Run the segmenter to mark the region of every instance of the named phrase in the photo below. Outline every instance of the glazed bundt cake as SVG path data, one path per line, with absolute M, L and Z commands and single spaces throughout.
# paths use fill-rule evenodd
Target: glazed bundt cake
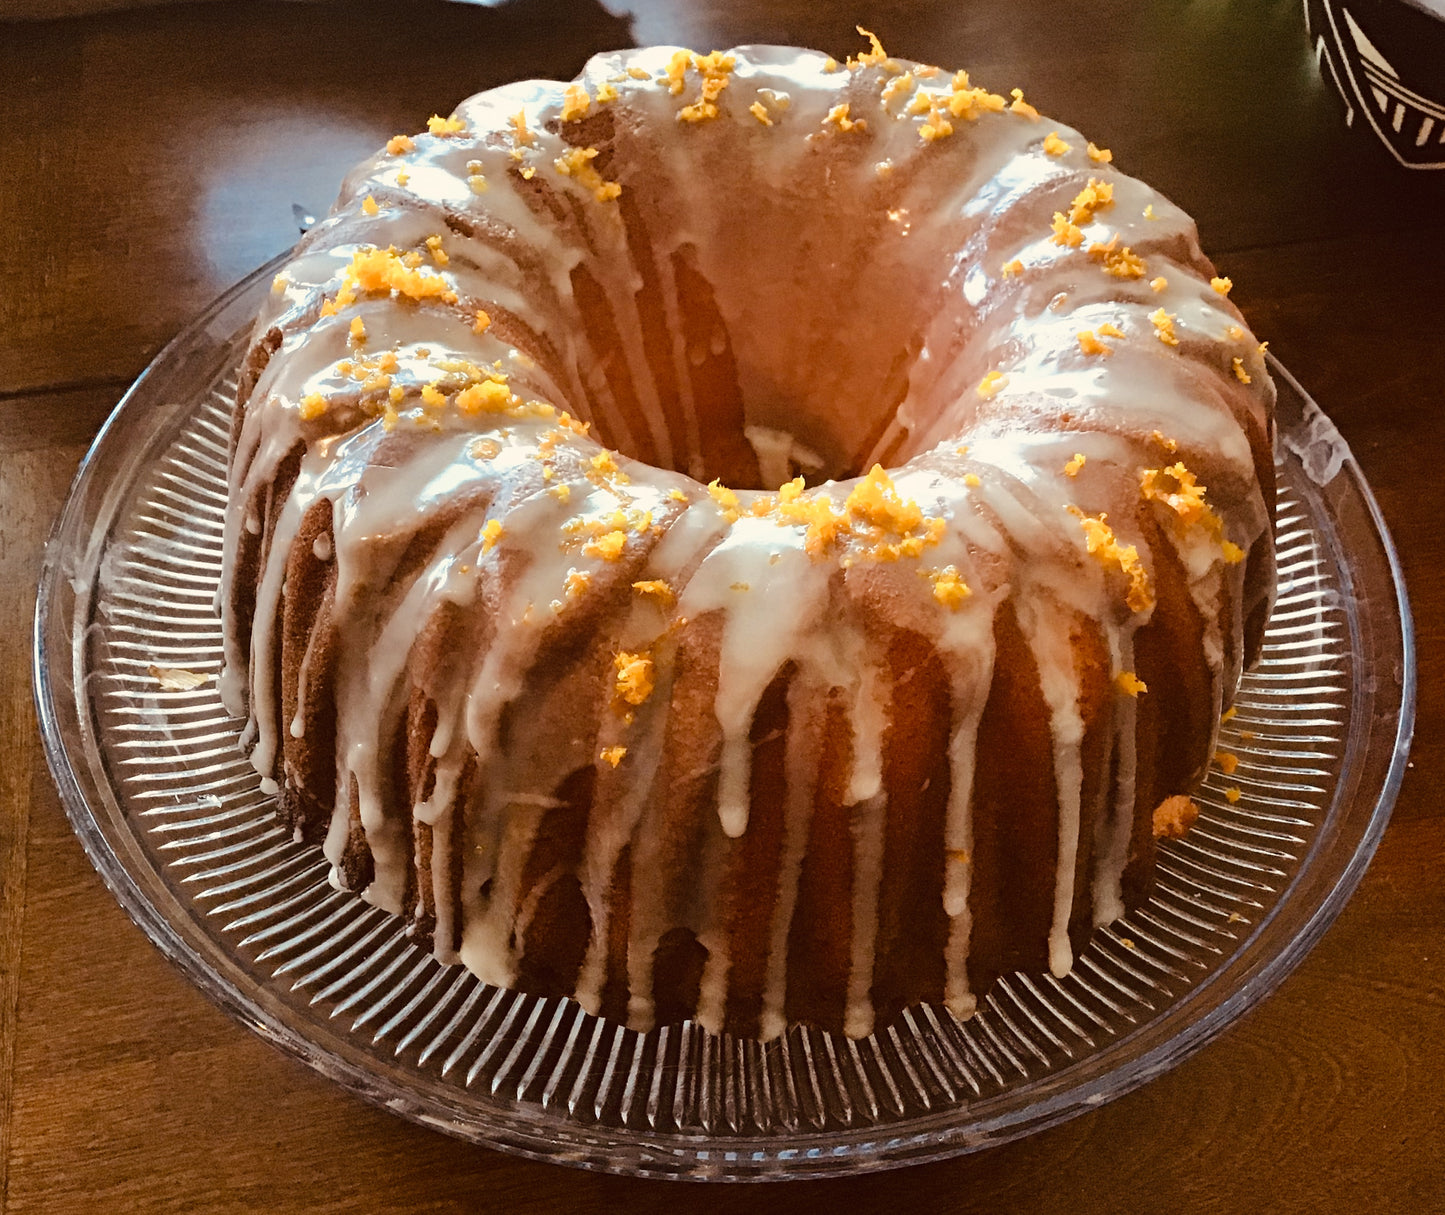
M 1157 833 L 1181 830 L 1242 668 L 1258 650 L 1273 594 L 1272 387 L 1260 352 L 1182 213 L 1077 133 L 956 74 L 889 58 L 875 41 L 855 61 L 770 46 L 708 54 L 657 48 L 596 56 L 575 83 L 523 82 L 480 94 L 364 163 L 276 281 L 243 368 L 235 415 L 222 605 L 227 646 L 223 690 L 284 824 L 324 847 L 338 882 L 405 918 L 437 951 L 492 983 L 557 996 L 639 1029 L 681 1020 L 764 1039 L 799 1021 L 863 1036 L 921 1000 L 967 1014 L 997 976 L 1018 969 L 1064 974 L 1091 931 L 1148 897 Z

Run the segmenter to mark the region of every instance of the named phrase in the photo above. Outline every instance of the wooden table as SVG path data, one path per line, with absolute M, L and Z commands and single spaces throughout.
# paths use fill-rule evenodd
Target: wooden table
M 1442 561 L 1438 461 L 1445 447 L 1444 173 L 1406 173 L 1342 117 L 1319 75 L 1296 3 L 1087 6 L 1071 18 L 1045 0 L 1011 4 L 817 3 L 638 0 L 630 23 L 585 0 L 524 0 L 502 10 L 356 0 L 344 6 L 222 3 L 0 28 L 0 1173 L 3 1211 L 225 1211 L 665 1210 L 680 1202 L 727 1210 L 832 1209 L 1350 1211 L 1433 1207 L 1445 1192 L 1445 884 L 1442 875 Z M 1191 212 L 1250 320 L 1340 426 L 1376 490 L 1402 555 L 1419 631 L 1420 693 L 1415 757 L 1379 854 L 1346 912 L 1278 993 L 1190 1061 L 1128 1097 L 1025 1141 L 939 1165 L 809 1186 L 701 1190 L 587 1174 L 488 1152 L 408 1124 L 345 1094 L 226 1018 L 164 961 L 108 895 L 71 833 L 41 753 L 29 692 L 29 621 L 44 542 L 78 460 L 107 412 L 156 350 L 216 294 L 295 239 L 291 203 L 323 211 L 343 171 L 395 131 L 411 130 L 473 90 L 525 75 L 570 77 L 591 51 L 635 43 L 795 42 L 850 53 L 855 19 L 873 27 L 895 54 L 969 67 L 994 88 L 1022 84 L 1038 107 L 1082 129 Z

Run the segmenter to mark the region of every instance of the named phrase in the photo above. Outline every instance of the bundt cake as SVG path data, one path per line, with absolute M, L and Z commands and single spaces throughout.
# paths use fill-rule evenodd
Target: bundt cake
M 275 281 L 241 372 L 233 435 L 222 608 L 227 649 L 222 691 L 285 825 L 324 847 L 335 877 L 490 983 L 559 996 L 638 1029 L 680 1020 L 765 1039 L 798 1022 L 863 1036 L 921 1000 L 967 1015 L 997 976 L 1018 969 L 1065 974 L 1089 933 L 1148 897 L 1157 833 L 1181 830 L 1242 668 L 1257 653 L 1274 592 L 1272 390 L 1261 353 L 1182 213 L 1074 131 L 959 74 L 889 58 L 875 40 L 853 61 L 771 46 L 701 54 L 666 47 L 597 55 L 573 84 L 531 81 L 486 91 L 363 163 Z

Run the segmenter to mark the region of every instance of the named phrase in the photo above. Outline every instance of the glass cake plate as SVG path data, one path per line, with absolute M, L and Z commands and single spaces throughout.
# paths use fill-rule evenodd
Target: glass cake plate
M 712 1035 L 689 1023 L 640 1034 L 587 1015 L 573 1002 L 508 993 L 437 962 L 403 935 L 400 921 L 331 886 L 320 849 L 295 843 L 279 826 L 216 692 L 222 634 L 212 606 L 219 574 L 228 424 L 237 365 L 278 261 L 238 284 L 165 349 L 120 402 L 83 463 L 48 548 L 36 611 L 35 695 L 49 761 L 74 828 L 102 878 L 137 924 L 204 992 L 245 1025 L 350 1090 L 409 1119 L 485 1145 L 560 1163 L 651 1176 L 750 1179 L 835 1175 L 962 1154 L 1046 1127 L 1130 1090 L 1187 1057 L 1275 988 L 1326 930 L 1358 883 L 1384 829 L 1403 773 L 1414 719 L 1415 663 L 1410 617 L 1397 557 L 1369 488 L 1335 428 L 1278 362 L 1280 594 L 1260 666 L 1246 676 L 1220 747 L 1239 761 L 1230 776 L 1216 768 L 1200 793 L 1201 819 L 1189 837 L 1162 846 L 1157 891 L 1148 906 L 1096 936 L 1067 979 L 1017 973 L 1000 982 L 968 1022 L 926 1005 L 864 1041 L 799 1028 L 767 1045 Z

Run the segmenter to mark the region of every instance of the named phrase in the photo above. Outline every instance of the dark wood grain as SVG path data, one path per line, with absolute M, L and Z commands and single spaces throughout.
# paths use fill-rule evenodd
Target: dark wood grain
M 0 1195 L 8 1190 L 8 1166 L 13 1137 L 14 1077 L 22 983 L 20 977 L 24 940 L 23 914 L 26 906 L 32 798 L 36 787 L 54 799 L 29 699 L 29 620 L 33 605 L 33 591 L 44 543 L 82 449 L 70 443 L 15 451 L 7 448 L 0 429 L 0 619 L 5 625 L 0 630 L 0 1070 Z M 38 408 L 41 402 L 34 398 L 5 403 L 20 408 Z
M 1401 171 L 1362 133 L 1348 130 L 1315 70 L 1297 3 L 1140 6 L 1108 1 L 1069 13 L 1046 0 L 962 5 L 898 0 L 833 7 L 796 0 L 634 0 L 630 22 L 584 0 L 523 0 L 503 9 L 366 1 L 345 5 L 215 3 L 0 28 L 0 882 L 0 1209 L 6 1212 L 177 1211 L 668 1211 L 680 1203 L 715 1211 L 1264 1211 L 1432 1210 L 1445 1190 L 1445 885 L 1442 881 L 1445 539 L 1434 500 L 1445 436 L 1445 274 L 1439 234 L 1445 175 Z M 942 1164 L 807 1186 L 699 1190 L 582 1173 L 473 1148 L 366 1106 L 274 1050 L 212 1006 L 144 939 L 105 890 L 70 831 L 42 758 L 28 688 L 29 616 L 45 538 L 84 446 L 131 378 L 213 296 L 295 239 L 292 202 L 322 212 L 346 168 L 393 132 L 412 129 L 474 90 L 524 75 L 571 76 L 592 51 L 636 43 L 792 42 L 848 53 L 861 21 L 897 54 L 968 66 L 994 88 L 1020 84 L 1037 105 L 1114 149 L 1119 166 L 1152 182 L 1192 212 L 1250 320 L 1340 426 L 1374 487 L 1400 550 L 1418 626 L 1420 696 L 1413 764 L 1377 858 L 1341 918 L 1281 990 L 1199 1054 L 1133 1094 L 1029 1139 Z

